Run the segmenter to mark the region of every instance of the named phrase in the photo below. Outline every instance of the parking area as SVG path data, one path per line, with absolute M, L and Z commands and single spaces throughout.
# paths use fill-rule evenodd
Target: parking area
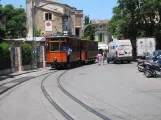
M 107 64 L 98 66 L 97 64 L 92 65 L 88 67 L 84 67 L 77 69 L 69 71 L 65 76 L 64 75 L 61 81 L 65 88 L 84 102 L 88 104 L 97 110 L 108 116 L 113 120 L 160 120 L 161 118 L 160 112 L 161 112 L 161 77 L 155 78 L 146 78 L 143 74 L 138 71 L 136 63 L 126 64 L 121 64 Z

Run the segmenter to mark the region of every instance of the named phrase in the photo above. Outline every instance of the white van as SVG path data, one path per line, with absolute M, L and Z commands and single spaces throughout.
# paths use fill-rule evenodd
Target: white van
M 120 62 L 127 61 L 129 63 L 131 62 L 133 58 L 132 53 L 132 48 L 131 41 L 129 40 L 118 40 L 114 42 L 110 42 L 109 45 L 109 53 L 107 55 L 107 62 L 110 63 L 108 62 L 113 61 L 115 63 L 118 61 L 122 61 Z
M 147 53 L 150 54 L 151 56 L 156 49 L 156 42 L 155 38 L 138 38 L 136 42 L 137 50 L 137 56 L 144 56 L 146 52 Z

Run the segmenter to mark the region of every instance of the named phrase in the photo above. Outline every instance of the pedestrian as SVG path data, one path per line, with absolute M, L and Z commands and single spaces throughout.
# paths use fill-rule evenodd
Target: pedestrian
M 102 59 L 102 55 L 100 51 L 99 52 L 97 55 L 98 63 L 100 66 Z
M 71 52 L 72 54 L 72 49 L 70 49 L 69 45 L 67 48 L 67 62 L 69 65 L 70 58 Z
M 103 52 L 103 65 L 104 63 L 104 62 L 107 58 L 107 53 L 105 49 Z
M 66 43 L 64 42 L 62 42 L 61 45 L 60 49 L 61 47 L 61 51 L 65 51 L 67 47 Z

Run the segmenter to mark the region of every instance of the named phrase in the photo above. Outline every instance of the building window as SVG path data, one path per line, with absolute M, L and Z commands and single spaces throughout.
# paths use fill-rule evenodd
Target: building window
M 104 42 L 104 34 L 98 34 L 98 42 Z
M 50 13 L 45 13 L 45 20 L 52 20 L 52 14 Z
M 104 28 L 102 27 L 104 26 L 100 25 L 100 29 Z

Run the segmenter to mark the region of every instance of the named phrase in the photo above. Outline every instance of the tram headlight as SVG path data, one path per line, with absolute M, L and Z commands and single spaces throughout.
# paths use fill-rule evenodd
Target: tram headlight
M 57 62 L 57 58 L 55 56 L 53 60 L 55 62 Z

